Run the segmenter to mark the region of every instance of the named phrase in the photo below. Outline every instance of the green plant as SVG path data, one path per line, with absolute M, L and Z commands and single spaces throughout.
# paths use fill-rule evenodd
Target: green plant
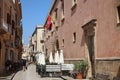
M 78 71 L 78 73 L 82 73 L 83 77 L 84 77 L 85 74 L 86 76 L 86 71 L 88 67 L 88 62 L 84 60 L 82 61 L 81 61 L 74 63 L 74 70 Z

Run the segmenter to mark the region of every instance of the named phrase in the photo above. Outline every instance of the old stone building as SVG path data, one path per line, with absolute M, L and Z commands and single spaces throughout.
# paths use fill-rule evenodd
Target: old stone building
M 12 62 L 16 62 L 21 58 L 22 46 L 22 26 L 21 22 L 22 16 L 21 5 L 20 0 L 0 0 L 0 73 L 4 73 L 3 72 L 5 69 L 5 64 L 6 60 L 11 60 Z
M 89 64 L 89 69 L 88 73 L 89 73 L 88 77 L 94 77 L 96 73 L 110 75 L 110 79 L 111 79 L 116 76 L 120 76 L 120 42 L 119 44 L 120 38 L 120 0 L 54 0 L 45 23 L 44 25 L 45 29 L 45 42 L 46 52 L 49 56 L 50 51 L 51 53 L 52 51 L 54 56 L 54 52 L 58 51 L 63 50 L 65 61 L 65 63 L 72 63 L 75 61 L 84 60 L 84 59 L 88 60 Z
M 44 29 L 42 25 L 37 25 L 30 39 L 30 41 L 29 45 L 30 51 L 31 53 L 44 52 Z

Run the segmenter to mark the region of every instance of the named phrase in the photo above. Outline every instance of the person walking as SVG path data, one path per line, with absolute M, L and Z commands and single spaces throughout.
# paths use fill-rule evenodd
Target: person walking
M 12 65 L 10 60 L 7 60 L 5 63 L 6 72 L 9 73 L 11 68 L 11 64 Z
M 24 58 L 22 62 L 23 64 L 23 71 L 27 70 L 26 61 Z

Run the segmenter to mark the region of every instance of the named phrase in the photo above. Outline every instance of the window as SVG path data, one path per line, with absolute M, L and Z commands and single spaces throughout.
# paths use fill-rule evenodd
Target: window
M 9 21 L 10 17 L 9 19 L 9 14 L 7 12 L 7 22 L 9 25 Z
M 58 31 L 58 27 L 56 27 L 56 31 Z
M 76 32 L 74 32 L 73 35 L 73 43 L 77 42 L 76 41 Z
M 77 2 L 77 0 L 72 0 L 72 6 L 74 6 Z
M 120 4 L 117 8 L 117 23 L 120 23 Z
M 11 17 L 9 13 L 7 13 L 7 23 L 10 24 L 11 24 Z
M 55 12 L 55 20 L 57 20 L 58 15 L 57 11 L 58 13 L 58 9 L 56 9 Z
M 42 45 L 42 50 L 44 53 L 44 45 Z
M 10 51 L 10 60 L 13 61 L 14 59 L 14 53 L 11 49 Z
M 64 47 L 64 39 L 62 39 L 62 47 Z
M 64 18 L 64 0 L 62 0 L 62 6 L 61 4 L 62 12 L 62 21 Z
M 15 14 L 15 21 L 17 26 L 18 22 L 18 20 L 17 22 L 18 18 L 17 14 Z
M 76 8 L 77 4 L 77 0 L 72 0 L 72 6 L 71 10 L 74 10 Z
M 15 26 L 13 19 L 12 21 L 12 36 L 14 34 L 14 30 Z
M 33 44 L 32 49 L 33 52 L 35 49 Z

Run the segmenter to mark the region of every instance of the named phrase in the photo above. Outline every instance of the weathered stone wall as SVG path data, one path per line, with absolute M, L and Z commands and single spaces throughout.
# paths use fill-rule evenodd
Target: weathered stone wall
M 114 76 L 115 77 L 119 77 L 118 76 L 120 77 L 120 60 L 97 60 L 96 63 L 96 73 L 102 74 L 106 74 L 109 75 L 110 80 L 112 80 Z

